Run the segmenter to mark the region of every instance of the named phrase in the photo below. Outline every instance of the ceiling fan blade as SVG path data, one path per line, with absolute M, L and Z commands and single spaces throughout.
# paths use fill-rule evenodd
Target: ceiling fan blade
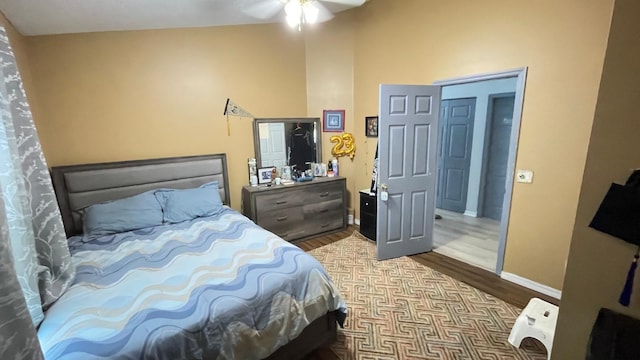
M 328 8 L 333 11 L 340 11 L 345 10 L 349 8 L 356 7 L 363 5 L 367 0 L 321 0 L 322 2 L 327 3 L 327 8 Z
M 274 17 L 278 14 L 284 9 L 285 4 L 286 3 L 280 0 L 262 0 L 254 2 L 256 3 L 248 5 L 242 7 L 242 12 L 252 17 L 259 19 L 270 19 Z
M 333 13 L 317 0 L 314 0 L 310 2 L 317 10 L 318 8 L 318 16 L 316 22 L 320 23 L 321 22 L 325 22 L 330 20 L 334 17 Z

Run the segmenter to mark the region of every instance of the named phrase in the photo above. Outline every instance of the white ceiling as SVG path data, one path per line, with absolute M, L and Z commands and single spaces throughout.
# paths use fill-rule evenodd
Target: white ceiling
M 90 32 L 189 27 L 199 27 L 267 23 L 284 21 L 283 4 L 281 0 L 0 0 L 0 9 L 22 35 L 39 35 Z M 320 0 L 321 4 L 333 12 L 342 11 L 362 4 L 367 0 Z

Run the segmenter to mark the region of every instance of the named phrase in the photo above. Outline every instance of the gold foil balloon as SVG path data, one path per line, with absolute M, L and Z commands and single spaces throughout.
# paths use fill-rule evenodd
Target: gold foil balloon
M 335 143 L 331 151 L 332 155 L 337 157 L 344 156 L 343 149 L 343 143 L 342 139 L 340 135 L 335 135 L 330 138 L 331 143 Z
M 335 144 L 333 147 L 331 152 L 333 156 L 337 157 L 348 156 L 353 159 L 355 155 L 355 142 L 352 133 L 344 133 L 341 135 L 337 135 L 331 136 L 330 141 Z
M 347 155 L 352 159 L 354 158 L 355 154 L 355 150 L 356 148 L 354 139 L 352 134 L 350 133 L 343 133 L 342 137 L 344 144 L 344 149 L 345 155 Z

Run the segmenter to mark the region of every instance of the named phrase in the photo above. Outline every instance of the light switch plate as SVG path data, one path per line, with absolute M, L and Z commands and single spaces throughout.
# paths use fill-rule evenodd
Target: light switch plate
M 517 170 L 516 171 L 516 182 L 521 183 L 532 183 L 533 177 L 533 171 L 531 170 L 523 170 L 519 169 Z

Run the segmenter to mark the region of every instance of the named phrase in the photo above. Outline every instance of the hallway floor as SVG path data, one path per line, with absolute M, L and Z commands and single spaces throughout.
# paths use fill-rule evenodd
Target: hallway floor
M 442 215 L 442 219 L 435 220 L 434 231 L 434 251 L 441 254 L 493 272 L 495 271 L 497 257 L 500 222 L 489 218 L 478 218 L 464 215 L 460 213 L 440 209 L 436 209 L 436 214 Z

